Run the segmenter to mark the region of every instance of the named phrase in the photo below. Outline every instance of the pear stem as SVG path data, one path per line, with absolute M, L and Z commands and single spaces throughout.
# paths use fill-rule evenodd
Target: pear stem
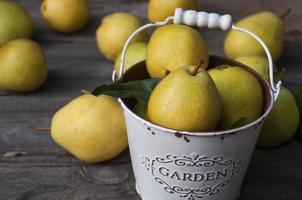
M 289 8 L 279 17 L 283 20 L 293 11 L 291 10 L 293 9 Z
M 169 74 L 172 72 L 166 69 L 165 72 L 165 76 L 164 74 L 165 77 L 169 75 Z
M 302 33 L 302 27 L 296 27 L 298 28 L 287 30 L 289 31 L 286 31 L 287 34 L 294 35 L 301 35 Z
M 196 76 L 198 72 L 198 71 L 202 66 L 204 63 L 203 59 L 202 59 L 199 64 L 195 67 L 191 74 L 192 76 Z
M 36 127 L 36 130 L 42 132 L 50 132 L 51 130 L 51 128 L 47 127 Z
M 277 81 L 275 82 L 282 81 L 286 73 L 286 68 L 282 68 L 280 72 L 278 72 L 278 75 L 277 73 L 275 80 Z

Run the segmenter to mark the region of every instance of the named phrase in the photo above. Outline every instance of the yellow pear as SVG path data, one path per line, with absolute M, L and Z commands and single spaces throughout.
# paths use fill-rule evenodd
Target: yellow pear
M 13 39 L 22 38 L 30 38 L 33 32 L 33 23 L 31 18 L 25 10 L 20 6 L 12 1 L 5 1 L 1 0 L 0 3 L 0 46 L 1 46 L 6 42 Z
M 42 85 L 46 79 L 48 73 L 45 62 L 45 58 L 41 48 L 38 44 L 30 40 L 26 39 L 16 39 L 8 42 L 0 49 L 0 88 L 7 90 L 22 92 L 26 92 L 31 91 L 36 89 Z
M 73 100 L 58 111 L 54 116 L 51 123 L 51 135 L 55 142 L 68 151 L 80 160 L 90 163 L 95 163 L 112 159 L 121 153 L 127 146 L 127 140 L 125 123 L 122 109 L 115 98 L 103 95 L 97 97 L 90 94 L 85 94 Z
M 181 131 L 191 131 L 198 132 L 215 130 L 216 127 L 220 119 L 221 111 L 221 107 L 220 98 L 216 87 L 213 81 L 207 72 L 202 69 L 197 71 L 195 66 L 188 66 L 186 67 L 178 68 L 177 70 L 173 71 L 161 81 L 160 81 L 151 94 L 148 104 L 147 113 L 148 119 L 153 123 L 168 128 Z
M 236 57 L 236 62 L 237 61 L 253 69 L 261 75 L 264 79 L 269 80 L 269 65 L 268 61 L 266 57 L 254 55 L 255 56 L 241 56 L 237 58 Z
M 276 146 L 286 142 L 293 138 L 296 132 L 299 125 L 300 117 L 299 110 L 293 95 L 289 90 L 284 87 L 282 87 L 279 95 L 275 103 L 271 112 L 268 116 L 264 123 L 263 127 L 258 140 L 258 146 L 265 147 L 267 148 Z
M 281 54 L 283 48 L 284 36 L 284 24 L 281 18 L 273 13 L 269 12 L 260 12 L 242 19 L 235 24 L 236 26 L 247 29 L 251 31 L 260 37 L 265 43 L 268 47 L 272 55 L 274 61 L 278 60 Z M 265 56 L 265 53 L 261 45 L 254 39 L 250 36 L 244 33 L 239 32 L 231 29 L 228 33 L 224 43 L 224 49 L 227 56 L 231 58 L 235 58 L 244 55 L 260 55 Z
M 126 70 L 128 69 L 134 65 L 144 60 L 145 60 L 146 56 L 147 44 L 145 43 L 134 43 L 130 45 L 129 46 L 126 53 L 124 65 L 124 72 L 128 71 Z M 121 52 L 116 59 L 115 62 L 115 70 L 118 76 L 120 67 Z
M 43 0 L 40 8 L 42 16 L 48 25 L 53 29 L 60 32 L 73 32 L 78 31 L 84 27 L 88 21 L 90 14 L 90 9 L 87 0 Z
M 146 120 L 147 120 L 147 106 L 139 102 L 138 103 L 137 102 L 133 108 L 133 112 L 139 116 L 140 117 Z
M 128 38 L 135 30 L 139 28 L 142 24 L 141 20 L 135 16 L 129 13 L 122 12 L 118 12 L 109 15 L 103 18 L 102 22 L 97 31 L 96 35 L 97 39 L 97 43 L 100 51 L 106 58 L 114 62 L 116 58 L 120 53 L 124 45 Z M 132 41 L 132 43 L 141 42 L 147 42 L 147 37 L 145 32 L 142 32 L 135 37 Z
M 258 80 L 250 73 L 242 68 L 237 66 L 222 65 L 208 71 L 210 75 L 214 81 L 219 92 L 221 98 L 222 108 L 222 116 L 220 121 L 219 128 L 223 130 L 234 128 L 234 126 L 238 120 L 243 120 L 240 125 L 244 125 L 251 122 L 255 120 L 261 115 L 263 107 L 263 95 L 262 88 Z
M 206 69 L 208 64 L 209 54 L 207 46 L 202 36 L 194 29 L 187 26 L 181 25 L 167 25 L 157 29 L 152 35 L 147 48 L 147 54 L 146 59 L 147 69 L 151 77 L 164 77 L 166 70 L 172 71 L 180 67 L 191 65 L 195 65 L 201 61 L 199 60 L 203 60 L 204 62 L 203 68 Z
M 149 21 L 153 22 L 162 21 L 166 19 L 167 17 L 175 15 L 174 14 L 174 12 L 176 8 L 182 8 L 186 10 L 191 10 L 189 9 L 197 10 L 198 8 L 198 1 L 196 0 L 149 0 L 148 9 L 148 15 Z

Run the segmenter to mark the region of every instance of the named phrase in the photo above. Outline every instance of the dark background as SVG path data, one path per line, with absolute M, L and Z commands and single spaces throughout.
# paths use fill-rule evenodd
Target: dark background
M 146 1 L 132 0 L 90 0 L 93 15 L 88 25 L 83 31 L 73 34 L 62 34 L 51 31 L 41 19 L 39 8 L 41 1 L 35 0 L 17 0 L 17 2 L 24 6 L 33 18 L 36 26 L 33 40 L 37 41 L 44 49 L 47 59 L 49 74 L 46 84 L 38 91 L 27 94 L 15 94 L 1 92 L 0 97 L 0 199 L 7 200 L 36 200 L 61 199 L 76 200 L 81 199 L 90 200 L 95 199 L 110 200 L 114 199 L 127 200 L 138 200 L 134 187 L 134 180 L 128 150 L 115 160 L 97 165 L 88 165 L 75 159 L 55 144 L 51 139 L 49 133 L 36 131 L 36 127 L 49 127 L 52 116 L 58 109 L 75 97 L 81 95 L 80 89 L 91 89 L 100 84 L 110 83 L 113 64 L 106 60 L 97 50 L 95 38 L 95 32 L 100 23 L 103 16 L 116 11 L 128 11 L 139 16 L 146 22 Z M 255 153 L 242 190 L 241 200 L 295 200 L 302 199 L 302 146 L 298 139 L 302 137 L 300 133 L 292 142 L 270 150 L 256 149 Z M 283 83 L 298 94 L 299 87 L 301 94 L 302 77 L 302 1 L 296 0 L 255 0 L 251 1 L 229 0 L 200 0 L 200 9 L 209 12 L 230 13 L 236 20 L 247 15 L 264 10 L 271 10 L 281 15 L 290 7 L 294 11 L 285 19 L 286 29 L 285 47 L 282 57 L 277 65 L 288 69 Z M 201 30 L 213 54 L 223 54 L 222 50 L 225 33 L 217 30 Z M 299 102 L 302 106 L 302 96 Z

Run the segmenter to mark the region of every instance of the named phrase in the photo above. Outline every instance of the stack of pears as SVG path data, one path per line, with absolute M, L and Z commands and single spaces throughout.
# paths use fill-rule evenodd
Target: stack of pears
M 153 34 L 147 47 L 146 63 L 148 72 L 151 77 L 160 77 L 162 79 L 154 89 L 146 106 L 142 106 L 138 104 L 134 107 L 134 112 L 155 124 L 168 128 L 176 130 L 199 132 L 232 129 L 237 122 L 241 120 L 241 124 L 237 124 L 238 127 L 254 121 L 261 115 L 263 107 L 263 95 L 262 88 L 258 80 L 250 73 L 240 67 L 236 66 L 223 65 L 206 71 L 209 58 L 209 51 L 203 37 L 195 30 L 189 27 L 181 25 L 167 25 L 157 29 Z M 195 64 L 202 61 L 200 65 Z
M 136 64 L 145 60 L 148 73 L 152 79 L 160 79 L 146 103 L 139 102 L 134 106 L 133 111 L 142 118 L 162 127 L 181 131 L 202 132 L 232 129 L 255 121 L 263 113 L 263 94 L 261 85 L 254 75 L 238 66 L 220 65 L 207 70 L 209 59 L 209 51 L 206 43 L 201 34 L 194 29 L 183 25 L 167 25 L 156 29 L 149 40 L 146 32 L 142 32 L 136 36 L 130 45 L 126 54 L 124 72 Z M 51 125 L 51 135 L 55 142 L 79 159 L 86 162 L 93 163 L 104 161 L 114 158 L 127 147 L 126 128 L 122 109 L 115 98 L 105 95 L 95 96 L 91 94 L 85 94 L 71 101 L 54 115 Z M 8 1 L 0 1 L 0 15 L 1 19 L 0 42 L 0 88 L 8 90 L 24 92 L 34 90 L 41 86 L 46 79 L 48 73 L 46 68 L 44 55 L 39 45 L 27 39 L 31 37 L 33 30 L 32 20 L 25 10 L 16 4 Z M 129 36 L 143 24 L 141 19 L 129 13 L 123 12 L 117 12 L 105 16 L 96 32 L 97 45 L 101 53 L 109 60 L 115 62 L 115 72 L 119 73 L 121 52 Z M 263 147 L 270 147 L 278 145 L 290 139 L 296 131 L 300 118 L 297 106 L 294 98 L 290 91 L 282 87 L 279 97 L 272 111 L 265 122 L 258 144 Z M 41 14 L 49 26 L 56 31 L 65 32 L 73 32 L 82 29 L 87 23 L 90 16 L 90 9 L 86 0 L 44 0 L 41 6 Z M 261 46 L 252 38 L 244 34 L 230 30 L 225 40 L 224 49 L 227 56 L 250 67 L 260 74 L 264 79 L 269 80 L 268 62 Z M 261 12 L 243 19 L 236 23 L 236 26 L 248 29 L 262 38 L 269 48 L 275 62 L 279 59 L 283 49 L 284 23 L 278 16 L 270 12 Z M 175 8 L 180 7 L 187 9 L 197 9 L 198 4 L 197 0 L 176 0 L 172 1 L 154 0 L 149 0 L 148 9 L 148 17 L 151 22 L 162 21 L 167 17 L 173 15 Z
M 283 86 L 272 110 L 264 124 L 259 138 L 258 145 L 262 147 L 273 147 L 286 142 L 294 136 L 297 130 L 300 121 L 299 110 L 293 95 L 290 90 L 287 89 Z M 232 30 L 227 35 L 224 45 L 224 49 L 227 56 L 250 67 L 260 74 L 265 79 L 269 81 L 269 68 L 265 53 L 262 47 L 251 37 L 243 33 Z M 248 29 L 260 37 L 268 47 L 275 62 L 279 59 L 283 49 L 284 37 L 284 23 L 282 18 L 271 12 L 265 11 L 249 16 L 238 21 L 235 25 L 242 28 Z
M 10 1 L 0 1 L 0 49 L 0 89 L 17 92 L 27 92 L 32 91 L 40 87 L 45 81 L 47 77 L 48 71 L 46 67 L 45 58 L 42 48 L 36 43 L 30 40 L 29 39 L 33 32 L 33 23 L 29 14 L 19 5 Z
M 226 130 L 247 124 L 254 121 L 262 114 L 263 104 L 263 95 L 262 88 L 258 80 L 249 72 L 238 66 L 221 65 L 207 71 L 191 66 L 180 67 L 168 74 L 155 88 L 152 93 L 148 102 L 147 111 L 147 118 L 144 118 L 160 126 L 176 130 L 198 132 L 221 130 Z

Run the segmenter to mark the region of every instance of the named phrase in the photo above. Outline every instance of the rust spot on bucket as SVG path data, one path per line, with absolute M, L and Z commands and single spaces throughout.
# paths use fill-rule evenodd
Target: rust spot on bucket
M 190 142 L 190 139 L 189 138 L 185 136 L 184 139 L 186 142 Z
M 182 136 L 182 134 L 178 132 L 175 132 L 175 136 L 179 138 L 183 137 Z

